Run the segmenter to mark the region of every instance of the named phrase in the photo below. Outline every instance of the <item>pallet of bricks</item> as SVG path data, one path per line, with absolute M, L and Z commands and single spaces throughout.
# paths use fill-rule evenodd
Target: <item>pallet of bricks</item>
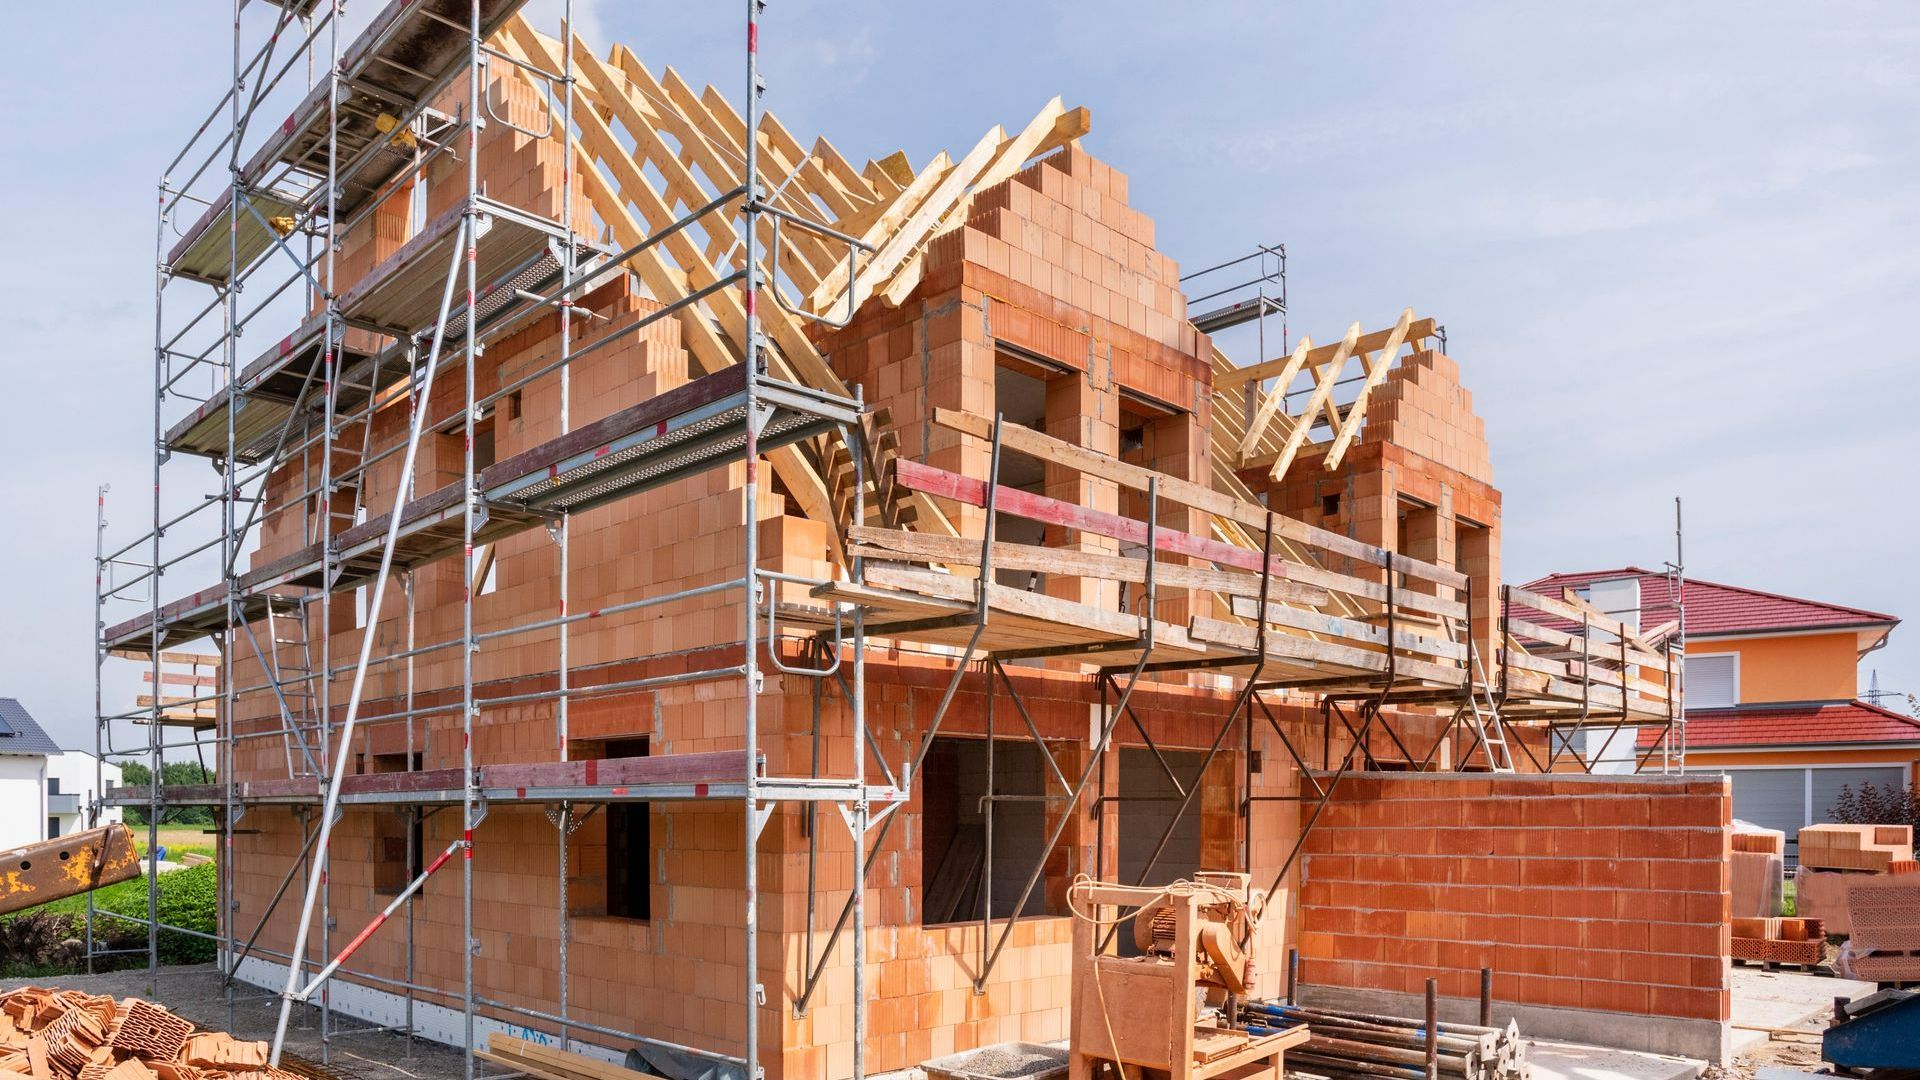
M 1732 913 L 1735 917 L 1764 918 L 1781 915 L 1783 899 L 1785 835 L 1782 831 L 1762 829 L 1737 822 L 1731 838 L 1731 873 Z
M 1811 969 L 1825 960 L 1826 934 L 1820 919 L 1765 917 L 1736 917 L 1732 920 L 1731 957 L 1735 963 L 1759 964 L 1769 969 L 1780 966 Z
M 1845 950 L 1847 967 L 1853 977 L 1883 983 L 1920 983 L 1920 872 L 1915 872 L 1909 859 L 1906 866 L 1893 873 L 1863 877 L 1851 883 L 1847 891 L 1847 906 L 1852 930 Z
M 1819 824 L 1800 829 L 1798 840 L 1798 869 L 1796 873 L 1796 914 L 1822 920 L 1829 934 L 1851 934 L 1847 892 L 1862 876 L 1907 873 L 1920 867 L 1914 860 L 1912 827 L 1907 825 L 1859 825 Z
M 21 1073 L 39 1080 L 298 1080 L 295 1074 L 267 1066 L 267 1044 L 237 1040 L 222 1032 L 196 1031 L 194 1025 L 156 1004 L 135 998 L 118 999 L 75 991 L 25 987 L 0 995 L 0 1070 Z

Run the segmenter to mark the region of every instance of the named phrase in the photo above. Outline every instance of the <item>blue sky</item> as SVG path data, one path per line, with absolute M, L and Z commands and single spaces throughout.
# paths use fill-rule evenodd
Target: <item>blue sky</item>
M 1910 330 L 1920 291 L 1920 7 L 1903 4 L 967 4 L 773 2 L 763 34 L 771 106 L 803 140 L 822 132 L 856 160 L 903 148 L 918 165 L 939 149 L 969 146 L 992 123 L 1021 124 L 1055 93 L 1093 110 L 1089 149 L 1132 176 L 1132 202 L 1158 219 L 1160 247 L 1191 268 L 1280 241 L 1291 253 L 1292 332 L 1328 339 L 1354 320 L 1380 326 L 1406 305 L 1441 318 L 1487 427 L 1504 502 L 1507 577 L 1672 558 L 1672 498 L 1687 500 L 1687 567 L 1693 576 L 1920 616 L 1920 577 L 1914 570 L 1919 346 Z M 10 17 L 15 59 L 0 77 L 0 196 L 0 341 L 8 380 L 0 393 L 0 488 L 10 527 L 0 530 L 0 588 L 9 616 L 0 653 L 0 694 L 20 697 L 58 739 L 90 743 L 93 489 L 109 482 L 112 536 L 130 538 L 147 513 L 154 179 L 219 95 L 229 66 L 228 5 L 179 0 L 164 5 L 104 4 L 83 29 L 67 6 L 31 5 Z M 576 23 L 601 48 L 621 40 L 647 61 L 738 93 L 740 5 L 577 4 Z M 1905 628 L 1867 662 L 1888 689 L 1920 690 L 1920 630 Z M 560 4 L 536 0 L 536 25 L 552 30 Z M 168 599 L 209 582 L 167 580 Z M 376 5 L 355 0 L 348 22 L 364 22 Z

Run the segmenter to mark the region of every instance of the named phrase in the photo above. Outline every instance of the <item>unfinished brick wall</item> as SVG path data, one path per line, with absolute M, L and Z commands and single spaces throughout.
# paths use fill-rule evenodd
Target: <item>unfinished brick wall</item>
M 1374 774 L 1347 781 L 1309 838 L 1300 913 L 1303 982 L 1420 994 L 1428 977 L 1438 978 L 1442 996 L 1476 998 L 1480 967 L 1494 969 L 1494 998 L 1506 1003 L 1715 1021 L 1729 1017 L 1730 789 L 1720 777 L 1411 776 Z

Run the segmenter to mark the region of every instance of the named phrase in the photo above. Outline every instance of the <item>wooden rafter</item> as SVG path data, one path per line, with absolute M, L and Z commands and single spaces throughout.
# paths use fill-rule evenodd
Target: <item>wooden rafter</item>
M 1350 327 L 1342 342 L 1333 350 L 1320 369 L 1313 392 L 1273 464 L 1270 474 L 1275 480 L 1282 477 L 1299 451 L 1304 446 L 1311 427 L 1311 417 L 1329 402 L 1340 371 L 1347 359 L 1355 349 L 1360 336 L 1360 324 L 1356 321 Z M 1284 387 L 1276 387 L 1272 393 L 1284 393 Z
M 1331 470 L 1337 467 L 1346 449 L 1358 434 L 1369 396 L 1384 380 L 1397 359 L 1398 352 L 1410 328 L 1415 313 L 1410 307 L 1404 310 L 1386 342 L 1376 351 L 1366 358 L 1367 376 L 1347 410 L 1345 417 L 1336 428 L 1336 434 L 1325 458 L 1325 468 Z
M 616 70 L 624 50 L 614 50 L 612 62 L 600 60 L 576 38 L 575 64 L 583 90 L 607 110 L 575 110 L 579 130 L 573 136 L 585 193 L 624 247 L 674 223 L 677 208 L 699 207 L 738 181 L 727 161 L 745 127 L 730 109 L 716 110 L 710 97 L 697 96 L 671 71 L 665 84 L 654 82 L 635 58 Z M 667 302 L 718 282 L 733 268 L 717 265 L 695 239 L 682 230 L 630 259 L 629 265 L 657 298 Z M 737 291 L 721 290 L 708 298 L 702 310 L 684 309 L 679 318 L 689 353 L 702 371 L 710 372 L 735 362 L 745 352 L 745 311 Z M 851 391 L 820 354 L 794 317 L 777 304 L 766 304 L 759 311 L 770 340 L 769 371 L 784 380 L 850 398 Z M 835 523 L 834 504 L 818 468 L 796 447 L 784 447 L 769 455 L 778 476 L 807 516 Z M 508 24 L 503 46 L 513 56 L 546 66 L 560 64 L 559 45 L 516 18 Z M 915 519 L 921 528 L 954 536 L 953 526 L 928 498 L 911 494 Z M 761 141 L 776 158 L 799 144 L 767 127 Z M 664 182 L 659 190 L 641 169 L 645 164 L 657 169 Z M 629 153 L 612 127 L 617 123 L 635 141 Z M 661 136 L 663 130 L 683 147 L 677 155 Z M 824 170 L 818 170 L 819 181 L 832 182 Z M 691 166 L 708 175 L 704 185 Z

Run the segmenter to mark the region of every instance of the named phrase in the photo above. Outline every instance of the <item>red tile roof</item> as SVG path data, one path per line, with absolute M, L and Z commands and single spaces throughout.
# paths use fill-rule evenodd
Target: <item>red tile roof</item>
M 1897 616 L 1690 578 L 1680 595 L 1686 606 L 1686 632 L 1691 636 L 1763 631 L 1856 627 L 1865 624 L 1898 624 Z M 1526 589 L 1557 597 L 1563 588 L 1582 588 L 1596 581 L 1638 576 L 1640 583 L 1639 627 L 1650 628 L 1677 617 L 1671 580 L 1666 574 L 1633 567 L 1616 569 L 1550 575 L 1528 584 Z
M 1858 700 L 1844 703 L 1767 706 L 1745 706 L 1733 709 L 1691 712 L 1687 720 L 1686 745 L 1691 750 L 1719 747 L 1770 747 L 1862 743 L 1920 743 L 1920 720 Z M 1641 748 L 1653 747 L 1664 729 L 1640 728 L 1638 741 Z

